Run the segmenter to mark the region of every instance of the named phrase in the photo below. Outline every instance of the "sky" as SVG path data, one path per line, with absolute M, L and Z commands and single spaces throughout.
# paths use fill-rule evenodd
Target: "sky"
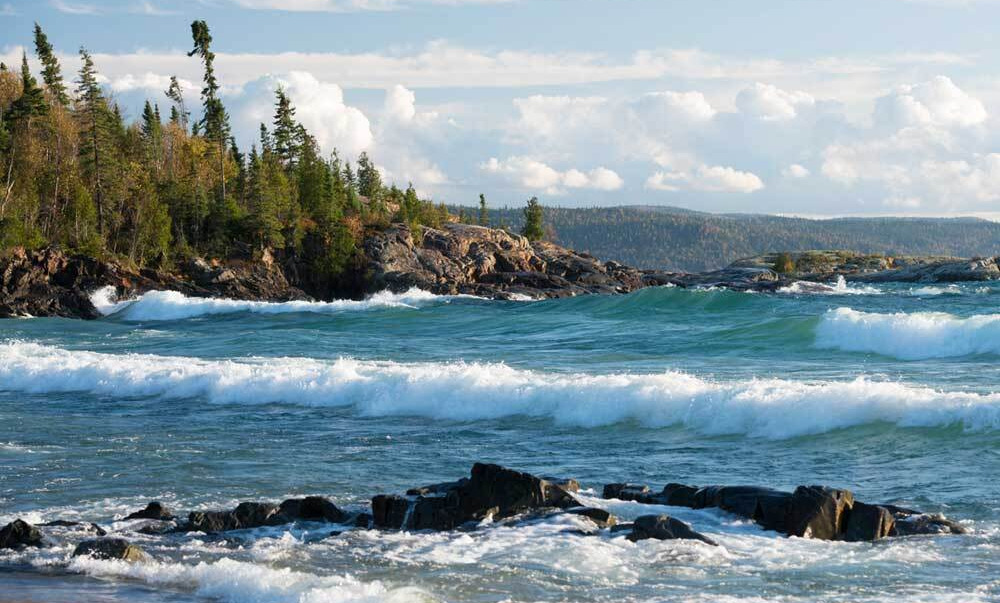
M 25 48 L 32 57 L 32 24 L 39 22 L 62 58 L 64 74 L 77 72 L 81 45 L 91 52 L 109 90 L 129 116 L 137 116 L 146 98 L 167 107 L 164 93 L 171 74 L 181 78 L 189 108 L 198 111 L 202 65 L 189 56 L 191 20 L 206 19 L 212 31 L 217 71 L 238 143 L 245 148 L 255 141 L 260 122 L 271 123 L 275 88 L 283 85 L 296 107 L 297 116 L 324 148 L 350 158 L 367 151 L 389 182 L 413 183 L 421 194 L 450 203 L 473 205 L 483 192 L 493 205 L 517 205 L 536 195 L 547 206 L 670 205 L 705 211 L 813 215 L 1000 215 L 1000 0 L 4 0 L 0 0 L 0 60 L 17 65 Z

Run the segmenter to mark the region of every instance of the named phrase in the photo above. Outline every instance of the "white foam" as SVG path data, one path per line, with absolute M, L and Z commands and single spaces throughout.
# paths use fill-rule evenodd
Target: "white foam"
M 379 582 L 362 582 L 350 576 L 321 576 L 289 569 L 277 569 L 258 564 L 226 559 L 192 565 L 160 562 L 130 563 L 119 561 L 103 561 L 86 558 L 73 558 L 69 569 L 101 577 L 129 578 L 149 584 L 192 588 L 196 594 L 221 601 L 239 603 L 306 603 L 434 601 L 433 597 L 415 588 L 391 589 Z
M 140 321 L 178 320 L 202 316 L 245 312 L 263 314 L 302 313 L 333 313 L 381 308 L 414 308 L 431 303 L 446 303 L 458 298 L 475 298 L 471 296 L 453 296 L 437 295 L 414 287 L 403 293 L 382 292 L 374 294 L 364 300 L 338 300 L 327 302 L 293 301 L 285 302 L 271 302 L 249 301 L 218 298 L 203 298 L 189 297 L 177 291 L 150 291 L 134 299 L 116 301 L 114 287 L 104 287 L 92 294 L 91 299 L 97 309 L 104 315 L 115 315 L 126 320 Z
M 0 345 L 0 389 L 34 393 L 87 392 L 119 398 L 151 396 L 168 399 L 201 397 L 215 403 L 249 404 L 284 403 L 316 406 L 344 406 L 366 416 L 419 416 L 433 419 L 467 421 L 516 416 L 548 418 L 562 425 L 593 427 L 632 421 L 649 427 L 682 426 L 709 434 L 742 434 L 776 439 L 811 434 L 875 422 L 887 422 L 902 426 L 931 426 L 962 425 L 969 429 L 1000 429 L 1000 393 L 979 394 L 865 379 L 808 382 L 777 379 L 716 381 L 672 371 L 655 374 L 566 374 L 522 370 L 495 363 L 405 363 L 343 359 L 332 361 L 297 358 L 218 360 L 131 354 L 123 355 L 67 350 L 33 343 L 11 342 Z
M 871 313 L 841 307 L 824 314 L 816 332 L 816 345 L 821 348 L 860 352 L 870 352 L 907 360 L 953 357 L 981 354 L 1000 354 L 1000 314 L 980 315 L 963 318 L 940 312 L 895 313 L 891 314 Z
M 849 285 L 843 275 L 838 275 L 837 279 L 834 284 L 830 285 L 808 281 L 797 281 L 788 286 L 778 289 L 778 293 L 799 294 L 842 295 L 881 295 L 885 292 L 875 287 L 866 285 Z

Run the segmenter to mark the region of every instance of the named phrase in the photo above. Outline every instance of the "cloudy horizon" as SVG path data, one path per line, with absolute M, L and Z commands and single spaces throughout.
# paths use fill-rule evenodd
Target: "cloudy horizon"
M 24 49 L 32 57 L 31 27 L 38 20 L 60 54 L 67 78 L 78 69 L 77 47 L 89 48 L 108 88 L 133 118 L 146 98 L 167 106 L 163 93 L 172 74 L 180 77 L 189 106 L 197 112 L 201 65 L 188 55 L 191 19 L 206 19 L 212 29 L 217 71 L 238 143 L 248 149 L 261 122 L 271 122 L 274 89 L 283 85 L 296 107 L 298 117 L 328 153 L 336 148 L 349 157 L 368 151 L 389 181 L 414 184 L 422 193 L 450 203 L 471 205 L 482 191 L 495 205 L 516 204 L 535 194 L 548 206 L 669 205 L 704 211 L 812 215 L 976 215 L 994 218 L 1000 199 L 1000 146 L 996 128 L 1000 107 L 1000 80 L 991 66 L 999 50 L 988 25 L 1000 16 L 1000 3 L 989 0 L 892 0 L 740 3 L 724 0 L 709 3 L 590 0 L 241 0 L 0 2 L 1 59 L 16 66 Z

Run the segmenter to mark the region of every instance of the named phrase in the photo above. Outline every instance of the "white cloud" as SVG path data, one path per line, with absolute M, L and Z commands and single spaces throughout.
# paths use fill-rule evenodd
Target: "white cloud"
M 624 180 L 614 171 L 601 166 L 585 173 L 577 169 L 571 169 L 561 172 L 540 161 L 528 157 L 512 156 L 503 161 L 494 157 L 479 165 L 482 170 L 489 173 L 502 175 L 522 188 L 541 191 L 551 195 L 565 194 L 565 188 L 611 191 L 621 189 L 624 185 Z
M 782 171 L 782 175 L 786 178 L 795 179 L 803 179 L 808 177 L 811 173 L 809 169 L 799 164 L 791 164 Z
M 64 0 L 52 0 L 51 5 L 57 10 L 66 14 L 79 15 L 95 15 L 100 13 L 97 6 L 89 4 L 67 2 Z
M 5 3 L 0 6 L 0 16 L 15 16 L 18 14 L 14 8 L 11 3 Z
M 731 167 L 702 165 L 690 173 L 657 171 L 646 180 L 646 188 L 653 190 L 670 191 L 677 191 L 687 189 L 706 192 L 737 193 L 750 193 L 763 189 L 765 185 L 759 177 L 751 172 L 737 170 Z
M 983 103 L 962 90 L 947 77 L 937 76 L 929 81 L 914 85 L 901 86 L 892 93 L 878 100 L 875 117 L 877 123 L 894 127 L 902 127 L 910 125 L 929 125 L 943 127 L 968 127 L 983 123 L 987 119 L 988 115 Z
M 796 118 L 802 108 L 814 106 L 816 101 L 814 97 L 804 92 L 789 92 L 772 85 L 758 82 L 751 86 L 740 91 L 736 98 L 735 102 L 738 109 L 745 114 L 767 121 L 782 121 Z
M 142 0 L 135 5 L 130 11 L 134 13 L 150 16 L 170 16 L 179 14 L 178 12 L 162 8 L 153 3 L 151 0 Z

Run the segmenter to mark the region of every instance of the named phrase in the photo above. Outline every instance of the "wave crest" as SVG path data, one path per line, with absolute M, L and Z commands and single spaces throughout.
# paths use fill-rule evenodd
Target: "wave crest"
M 87 392 L 116 397 L 204 398 L 214 403 L 243 404 L 281 403 L 348 407 L 365 416 L 418 416 L 440 420 L 472 421 L 517 416 L 548 418 L 562 425 L 590 428 L 631 421 L 647 427 L 683 426 L 709 435 L 736 434 L 781 439 L 878 422 L 906 426 L 961 426 L 975 430 L 1000 429 L 1000 393 L 948 392 L 894 382 L 868 380 L 803 382 L 777 379 L 760 379 L 720 382 L 672 371 L 656 374 L 566 374 L 521 370 L 502 364 L 474 363 L 405 363 L 343 359 L 333 361 L 293 358 L 218 360 L 131 354 L 123 355 L 68 350 L 32 343 L 13 342 L 0 345 L 0 389 L 34 393 Z
M 114 300 L 114 287 L 105 287 L 92 294 L 91 300 L 99 311 L 106 316 L 114 315 L 125 320 L 136 321 L 163 321 L 187 319 L 202 316 L 245 312 L 260 314 L 306 313 L 333 313 L 381 308 L 414 308 L 431 303 L 447 303 L 456 298 L 466 298 L 479 299 L 472 296 L 453 296 L 437 295 L 414 287 L 403 293 L 382 292 L 374 294 L 364 300 L 337 300 L 329 302 L 296 301 L 282 302 L 249 301 L 218 298 L 205 298 L 189 297 L 177 291 L 150 291 L 134 299 L 119 301 Z
M 816 345 L 822 348 L 856 352 L 870 352 L 906 360 L 955 357 L 983 354 L 1000 354 L 1000 314 L 979 315 L 963 318 L 940 312 L 895 313 L 891 314 L 871 313 L 842 307 L 825 313 L 817 327 Z

